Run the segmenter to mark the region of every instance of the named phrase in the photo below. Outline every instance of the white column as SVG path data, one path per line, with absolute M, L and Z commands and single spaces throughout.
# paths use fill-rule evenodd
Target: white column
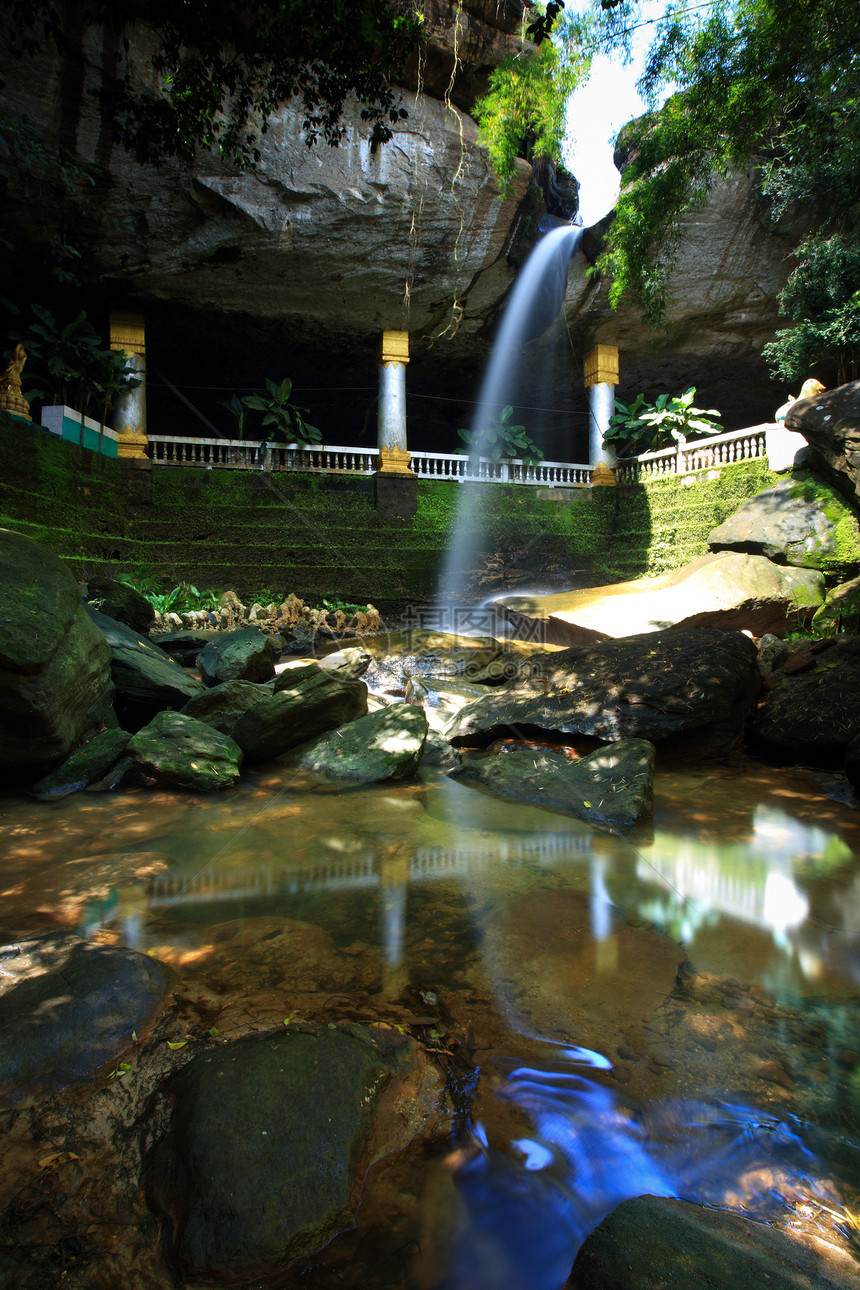
M 616 457 L 611 444 L 604 444 L 604 436 L 609 429 L 610 419 L 614 412 L 614 385 L 598 382 L 589 388 L 589 463 L 592 469 L 601 463 L 614 470 L 616 464 Z
M 381 362 L 379 369 L 378 438 L 378 447 L 407 451 L 406 408 L 406 368 L 402 362 Z
M 126 353 L 125 369 L 140 380 L 140 384 L 133 388 L 118 392 L 114 398 L 113 417 L 114 429 L 119 433 L 129 433 L 145 436 L 147 422 L 146 399 L 146 359 L 143 353 Z

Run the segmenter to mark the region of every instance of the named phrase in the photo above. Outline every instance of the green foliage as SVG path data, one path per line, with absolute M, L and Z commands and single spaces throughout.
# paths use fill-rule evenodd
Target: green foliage
M 391 137 L 391 127 L 406 114 L 394 89 L 405 60 L 418 42 L 421 25 L 410 0 L 366 0 L 358 7 L 346 0 L 249 0 L 241 5 L 209 3 L 205 0 L 136 0 L 120 8 L 110 0 L 82 0 L 75 13 L 84 24 L 103 24 L 120 46 L 128 25 L 141 20 L 155 37 L 150 76 L 141 77 L 128 57 L 118 59 L 116 74 L 103 91 L 104 109 L 117 124 L 118 135 L 139 160 L 149 162 L 176 155 L 190 162 L 199 148 L 215 148 L 238 165 L 253 165 L 259 158 L 259 142 L 275 109 L 296 98 L 304 111 L 303 129 L 310 145 L 320 136 L 335 146 L 343 136 L 342 114 L 349 95 L 359 99 L 363 119 L 372 125 L 371 145 L 374 149 Z M 48 45 L 63 48 L 67 38 L 64 5 L 60 0 L 12 0 L 8 10 L 7 54 L 16 57 Z
M 719 434 L 724 427 L 710 419 L 721 414 L 715 409 L 700 409 L 694 405 L 695 387 L 690 387 L 680 396 L 659 395 L 653 405 L 648 405 L 640 392 L 629 406 L 616 399 L 615 410 L 603 441 L 613 441 L 624 444 L 626 451 L 632 455 L 666 446 L 692 434 Z
M 497 461 L 504 459 L 519 459 L 530 465 L 542 459 L 544 454 L 529 436 L 525 426 L 510 424 L 514 408 L 508 404 L 495 418 L 482 429 L 476 432 L 468 429 L 460 428 L 457 433 L 467 444 L 467 451 L 473 456 L 483 455 Z
M 245 408 L 263 413 L 262 427 L 273 427 L 272 439 L 287 443 L 294 442 L 299 446 L 318 444 L 322 438 L 320 430 L 305 421 L 304 414 L 309 410 L 291 403 L 292 380 L 285 378 L 278 384 L 267 378 L 265 382 L 266 390 L 245 396 L 241 401 Z
M 778 298 L 781 314 L 795 321 L 795 327 L 777 332 L 775 339 L 763 348 L 763 356 L 771 366 L 772 374 L 787 381 L 803 380 L 817 363 L 835 364 L 839 384 L 856 379 L 860 368 L 860 296 L 857 287 L 860 282 L 860 238 L 854 230 L 825 237 L 817 233 L 804 239 L 796 251 L 798 264 Z
M 27 377 L 34 375 L 47 387 L 28 389 L 26 397 L 31 400 L 50 398 L 55 402 L 71 405 L 86 416 L 94 400 L 104 420 L 116 393 L 140 385 L 140 379 L 126 369 L 125 354 L 102 347 L 100 338 L 82 310 L 72 321 L 60 326 L 50 311 L 39 305 L 32 305 L 34 319 L 20 340 L 28 356 Z
M 679 90 L 659 112 L 647 115 L 624 132 L 620 143 L 627 156 L 625 185 L 601 268 L 613 275 L 612 301 L 629 292 L 652 323 L 662 320 L 665 309 L 665 278 L 675 253 L 680 217 L 703 202 L 716 176 L 735 166 L 760 166 L 762 193 L 776 218 L 800 204 L 814 202 L 822 237 L 849 228 L 860 194 L 860 137 L 856 129 L 857 106 L 860 101 L 860 6 L 835 0 L 716 0 L 701 7 L 674 0 L 661 23 L 640 88 L 654 100 L 660 90 L 673 84 Z M 637 0 L 624 0 L 612 19 L 629 24 L 637 15 Z
M 231 397 L 229 401 L 220 401 L 221 405 L 229 410 L 237 421 L 237 430 L 239 438 L 244 438 L 245 432 L 246 419 L 248 414 L 248 408 L 245 403 L 235 392 Z
M 572 53 L 562 54 L 552 41 L 545 40 L 536 51 L 509 57 L 491 73 L 489 93 L 476 103 L 473 112 L 480 128 L 482 141 L 488 148 L 492 165 L 502 184 L 504 193 L 508 191 L 516 171 L 516 159 L 548 160 L 560 165 L 567 99 L 586 74 L 589 60 L 576 46 L 571 46 Z

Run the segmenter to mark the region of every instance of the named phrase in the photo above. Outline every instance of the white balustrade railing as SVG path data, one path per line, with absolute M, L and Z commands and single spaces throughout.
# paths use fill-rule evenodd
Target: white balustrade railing
M 370 475 L 375 472 L 378 449 L 374 447 L 272 445 L 262 442 L 149 435 L 153 464 L 202 468 L 241 469 Z M 411 470 L 421 479 L 467 482 L 493 482 L 551 487 L 589 486 L 591 469 L 588 464 L 545 461 L 528 464 L 519 459 L 494 460 L 486 457 L 470 457 L 464 453 L 411 452 Z M 618 461 L 617 480 L 621 485 L 715 468 L 734 462 L 766 457 L 766 425 L 690 442 L 680 441 L 676 446 Z
M 635 483 L 667 475 L 683 475 L 714 468 L 742 460 L 761 459 L 767 457 L 766 442 L 767 425 L 760 425 L 753 428 L 716 435 L 693 442 L 681 440 L 673 447 L 642 454 L 633 458 L 618 460 L 617 476 L 619 483 Z

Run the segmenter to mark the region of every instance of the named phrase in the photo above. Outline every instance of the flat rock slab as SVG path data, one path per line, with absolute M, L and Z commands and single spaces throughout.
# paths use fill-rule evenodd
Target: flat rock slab
M 216 1046 L 190 1061 L 165 1089 L 175 1109 L 171 1128 L 155 1151 L 147 1182 L 150 1198 L 173 1222 L 173 1255 L 183 1276 L 239 1285 L 282 1274 L 293 1261 L 322 1247 L 339 1231 L 352 1224 L 365 1174 L 372 1160 L 406 1144 L 422 1124 L 437 1096 L 437 1077 L 425 1067 L 417 1045 L 392 1032 L 347 1025 L 292 1028 Z
M 331 779 L 356 783 L 366 783 L 406 779 L 416 774 L 423 753 L 428 731 L 428 722 L 422 708 L 410 705 L 397 704 L 380 709 L 326 734 L 284 755 L 280 764 L 298 767 Z
M 541 630 L 547 642 L 565 645 L 620 638 L 671 627 L 715 627 L 749 631 L 756 637 L 795 621 L 800 613 L 818 608 L 824 601 L 824 578 L 818 570 L 779 567 L 763 556 L 724 551 L 702 557 L 664 576 L 601 587 L 536 597 L 506 597 L 495 604 L 498 611 L 522 634 L 531 639 Z
M 159 714 L 129 741 L 126 752 L 134 759 L 136 777 L 149 786 L 177 787 L 202 792 L 220 791 L 232 785 L 238 779 L 243 757 L 241 749 L 235 741 L 205 723 L 180 713 L 166 711 Z
M 634 737 L 656 743 L 684 738 L 698 757 L 721 755 L 741 736 L 747 715 L 752 711 L 760 682 L 754 643 L 741 633 L 708 629 L 677 629 L 532 656 L 520 679 L 490 691 L 487 696 L 460 709 L 445 734 L 454 745 L 484 746 L 513 729 L 521 739 L 533 737 L 536 731 L 549 731 L 574 736 L 590 735 L 610 742 Z
M 591 1233 L 578 1253 L 566 1290 L 703 1290 L 738 1290 L 757 1286 L 773 1290 L 840 1290 L 857 1283 L 857 1266 L 852 1259 L 823 1242 L 814 1247 L 744 1215 L 653 1196 L 644 1196 L 623 1202 Z
M 465 762 L 449 772 L 450 776 L 478 785 L 501 796 L 569 813 L 589 822 L 629 825 L 652 813 L 655 746 L 641 738 L 620 741 L 575 761 L 562 752 L 543 749 L 514 748 L 495 755 Z
M 127 948 L 92 944 L 77 937 L 45 938 L 19 946 L 4 946 L 0 982 L 0 1097 L 15 1100 L 37 1091 L 91 1076 L 107 1063 L 119 1057 L 131 1044 L 134 1031 L 142 1031 L 168 986 L 168 973 L 158 961 Z

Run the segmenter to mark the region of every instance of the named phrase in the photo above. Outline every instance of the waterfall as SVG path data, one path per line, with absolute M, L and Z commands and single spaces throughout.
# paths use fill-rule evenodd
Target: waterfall
M 471 427 L 473 450 L 476 455 L 485 455 L 487 433 L 505 406 L 512 402 L 525 344 L 543 334 L 561 310 L 566 289 L 569 262 L 580 246 L 584 230 L 575 226 L 562 226 L 545 235 L 531 253 L 520 274 L 507 304 L 483 379 Z M 442 593 L 449 610 L 449 622 L 445 630 L 457 631 L 457 608 L 465 608 L 463 595 L 468 564 L 473 552 L 466 535 L 467 509 L 462 498 L 442 576 Z

